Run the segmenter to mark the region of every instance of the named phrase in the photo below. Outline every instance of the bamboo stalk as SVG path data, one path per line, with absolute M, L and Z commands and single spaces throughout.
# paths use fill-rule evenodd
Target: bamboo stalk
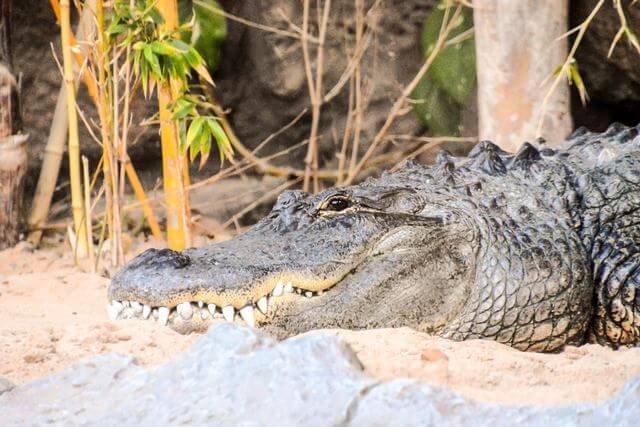
M 106 206 L 103 233 L 106 231 L 108 240 L 112 243 L 114 239 L 113 220 L 113 184 L 114 178 L 112 168 L 113 157 L 112 150 L 112 143 L 110 137 L 110 122 L 108 112 L 108 94 L 106 88 L 106 44 L 104 34 L 104 13 L 102 0 L 97 0 L 95 5 L 96 9 L 97 33 L 96 35 L 98 56 L 97 61 L 99 86 L 101 89 L 98 94 L 97 105 L 100 121 L 101 135 L 103 154 L 103 163 L 102 167 Z M 112 256 L 112 265 L 115 258 L 116 257 Z
M 74 50 L 73 53 L 74 58 L 77 65 L 80 69 L 89 94 L 97 105 L 98 99 L 98 91 L 95 79 L 92 78 L 89 73 L 87 67 L 83 67 L 85 56 L 80 50 Z M 85 14 L 88 10 L 83 12 L 83 17 L 78 25 L 77 32 L 79 38 L 85 35 L 85 29 L 88 23 Z M 61 23 L 61 17 L 60 2 L 57 0 L 49 0 L 57 20 Z M 78 46 L 76 38 L 73 34 L 70 34 L 70 44 L 74 46 Z
M 59 92 L 50 129 L 40 173 L 27 222 L 29 230 L 28 240 L 36 246 L 42 237 L 42 230 L 47 218 L 65 148 L 66 139 L 68 128 L 67 99 L 65 95 L 66 83 L 62 82 Z M 85 10 L 76 29 L 76 34 L 80 34 L 89 16 Z M 51 0 L 56 16 L 60 17 L 59 3 L 55 0 Z
M 42 166 L 33 201 L 28 223 L 30 232 L 28 238 L 31 243 L 38 244 L 41 238 L 44 224 L 47 218 L 64 151 L 64 145 L 67 132 L 68 120 L 64 81 L 61 86 L 44 155 Z M 127 162 L 125 166 L 127 177 L 136 197 L 142 206 L 143 212 L 153 235 L 160 240 L 163 239 L 161 229 L 134 167 L 127 156 Z M 89 94 L 95 102 L 100 115 L 106 115 L 106 106 L 98 93 L 95 77 L 82 66 L 86 57 L 81 52 L 77 51 L 73 53 L 77 64 L 83 71 L 82 76 Z M 81 20 L 76 31 L 76 37 L 71 37 L 72 45 L 81 34 L 89 16 L 89 7 L 83 11 Z M 60 20 L 60 3 L 56 0 L 50 0 L 55 16 Z M 96 16 L 102 15 L 102 0 L 97 0 L 96 5 Z M 106 176 L 110 176 L 111 162 L 104 164 Z M 112 159 L 112 154 L 103 146 L 104 158 Z M 97 19 L 98 25 L 102 27 L 103 19 Z M 98 34 L 99 38 L 103 33 L 103 29 Z M 110 197 L 110 192 L 105 192 Z
M 146 193 L 126 151 L 119 145 L 118 156 L 124 158 L 125 168 L 125 172 L 136 198 L 140 201 L 144 215 L 148 223 L 152 233 L 157 239 L 162 240 L 163 236 L 157 219 L 149 202 Z M 107 107 L 108 101 L 105 104 L 97 89 L 97 82 L 102 88 L 106 83 L 104 77 L 104 65 L 99 68 L 103 74 L 102 78 L 96 82 L 95 76 L 88 72 L 87 68 L 83 66 L 83 72 L 82 76 L 88 91 L 95 103 L 100 115 L 106 117 L 108 109 Z M 90 0 L 90 9 L 95 8 L 96 19 L 98 26 L 98 35 L 99 41 L 98 46 L 100 58 L 103 61 L 105 53 L 104 36 L 103 0 Z M 74 55 L 77 65 L 81 67 L 85 60 L 85 57 L 81 51 L 75 51 Z M 59 19 L 60 13 L 58 0 L 50 0 L 55 15 Z M 111 153 L 104 152 L 105 156 L 108 154 L 111 159 Z M 78 34 L 83 30 L 79 25 Z M 109 169 L 111 165 L 103 165 Z M 75 44 L 75 38 L 71 39 Z
M 126 175 L 134 194 L 141 204 L 144 215 L 155 238 L 163 240 L 162 234 L 159 223 L 148 199 L 145 191 L 135 169 L 132 164 L 125 148 L 120 145 L 118 148 L 118 156 L 123 159 Z M 91 0 L 91 7 L 95 2 L 96 15 L 96 19 L 98 27 L 98 40 L 99 60 L 104 61 L 105 56 L 103 0 Z M 96 103 L 102 123 L 102 118 L 106 118 L 107 128 L 109 122 L 107 110 L 108 99 L 100 96 L 92 97 Z M 84 80 L 90 94 L 92 93 L 91 87 L 96 88 L 96 83 L 95 76 L 85 71 L 83 75 Z M 104 73 L 106 65 L 103 63 L 98 66 L 103 76 L 99 76 L 99 81 L 100 87 L 105 87 L 106 83 L 106 79 Z M 58 0 L 50 0 L 56 16 L 59 16 L 59 5 L 57 9 Z M 104 143 L 105 139 L 103 134 L 103 148 L 105 157 L 113 158 L 113 154 L 109 152 L 109 145 L 105 150 Z M 84 58 L 81 52 L 77 52 L 75 56 L 79 65 L 83 63 Z M 110 174 L 111 164 L 105 164 L 106 169 L 105 174 Z
M 187 195 L 184 184 L 185 174 L 178 146 L 177 130 L 168 107 L 172 100 L 172 83 L 170 81 L 165 83 L 158 83 L 158 96 L 161 140 L 163 164 L 163 178 L 167 223 L 167 239 L 168 247 L 175 250 L 183 250 L 190 242 L 187 210 L 188 206 Z M 177 0 L 158 0 L 157 6 L 164 19 L 164 29 L 169 30 L 177 28 L 178 24 Z
M 161 143 L 163 164 L 163 179 L 167 221 L 166 227 L 167 231 L 167 242 L 170 249 L 181 250 L 186 247 L 187 241 L 185 226 L 186 221 L 183 183 L 182 168 L 177 142 L 174 137 L 174 126 L 168 106 L 172 100 L 169 88 L 165 85 L 159 85 L 158 92 Z
M 78 120 L 76 110 L 76 101 L 72 58 L 71 43 L 70 8 L 69 0 L 62 0 L 60 4 L 61 26 L 61 34 L 65 90 L 67 99 L 68 127 L 68 147 L 71 193 L 71 201 L 74 229 L 76 237 L 76 246 L 75 257 L 85 259 L 88 253 L 86 224 L 82 219 L 84 211 L 80 167 L 80 153 L 78 131 Z
M 90 188 L 91 188 L 90 181 L 89 166 L 87 157 L 82 155 L 84 187 L 84 214 L 87 233 L 88 252 L 90 264 L 92 267 L 94 273 L 95 271 L 95 260 L 93 248 L 92 222 Z

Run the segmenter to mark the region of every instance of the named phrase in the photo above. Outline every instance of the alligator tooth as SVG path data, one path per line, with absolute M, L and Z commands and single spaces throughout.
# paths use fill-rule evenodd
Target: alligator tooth
M 183 319 L 188 320 L 192 318 L 193 314 L 193 310 L 190 302 L 184 302 L 180 304 L 176 308 L 178 313 Z
M 307 292 L 304 292 L 304 294 L 307 298 L 311 298 L 313 296 L 313 292 L 309 291 L 305 291 Z
M 253 328 L 255 325 L 254 310 L 252 305 L 248 305 L 239 310 L 240 314 L 243 319 L 247 324 L 248 325 Z
M 216 312 L 216 308 L 217 308 L 215 304 L 208 304 L 207 308 L 210 313 L 212 318 L 215 316 Z
M 130 306 L 130 302 L 128 301 L 122 301 L 122 305 L 125 307 L 129 307 Z
M 302 289 L 300 288 L 295 288 L 295 292 L 298 294 L 302 294 Z
M 277 297 L 282 295 L 283 294 L 284 286 L 282 281 L 279 281 L 276 285 L 272 292 L 272 295 Z
M 197 304 L 199 308 L 203 308 L 204 304 L 204 302 L 202 301 L 198 301 Z
M 142 314 L 142 318 L 144 319 L 148 319 L 151 312 L 151 308 L 150 306 L 145 304 L 144 306 L 143 304 Z
M 321 290 L 317 292 L 318 297 L 319 296 L 323 294 L 323 290 Z
M 235 310 L 233 306 L 229 305 L 222 308 L 222 312 L 225 319 L 229 322 L 233 322 L 235 314 Z
M 284 287 L 284 293 L 292 293 L 294 289 L 291 282 L 288 282 Z
M 134 311 L 134 313 L 138 314 L 142 313 L 143 309 L 142 304 L 136 301 L 131 301 L 130 304 Z
M 200 315 L 200 316 L 202 320 L 206 320 L 209 316 L 209 312 L 206 310 L 201 310 Z
M 264 314 L 266 315 L 267 314 L 268 306 L 268 301 L 266 296 L 264 296 L 257 301 L 257 306 L 260 311 Z
M 163 326 L 167 324 L 170 311 L 169 308 L 165 307 L 159 307 L 158 310 L 158 323 Z
M 123 309 L 122 305 L 116 301 L 115 301 L 111 304 L 107 304 L 106 309 L 107 309 L 108 317 L 112 320 L 117 320 L 118 316 L 121 312 Z

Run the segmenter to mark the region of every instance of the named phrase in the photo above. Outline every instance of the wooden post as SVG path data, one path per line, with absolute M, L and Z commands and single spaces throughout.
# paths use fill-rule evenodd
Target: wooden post
M 479 139 L 489 139 L 507 151 L 515 152 L 523 142 L 542 136 L 552 145 L 561 144 L 572 129 L 568 84 L 564 81 L 556 88 L 543 113 L 541 107 L 548 88 L 543 82 L 564 62 L 567 54 L 567 39 L 556 40 L 567 31 L 568 9 L 568 0 L 541 1 L 535 0 L 473 0 L 476 46 L 478 85 Z M 542 116 L 543 123 L 541 135 L 536 135 L 538 123 Z
M 26 135 L 18 135 L 22 127 L 19 102 L 19 88 L 12 72 L 10 27 L 11 0 L 0 0 L 0 250 L 17 244 L 23 217 L 22 207 L 23 201 L 24 180 L 27 164 Z

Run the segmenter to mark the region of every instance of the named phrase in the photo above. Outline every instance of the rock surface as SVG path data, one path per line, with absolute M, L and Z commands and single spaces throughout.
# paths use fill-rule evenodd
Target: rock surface
M 62 372 L 27 383 L 0 396 L 0 411 L 4 425 L 137 425 L 330 426 L 463 425 L 547 425 L 551 422 L 564 425 L 596 426 L 605 424 L 632 425 L 640 415 L 640 379 L 631 380 L 615 397 L 597 404 L 548 407 L 520 407 L 474 402 L 449 391 L 412 380 L 377 381 L 367 376 L 352 350 L 339 338 L 321 333 L 293 338 L 279 343 L 253 329 L 225 323 L 216 325 L 187 351 L 168 363 L 148 371 L 137 366 L 134 359 L 112 353 L 95 357 Z
M 13 389 L 15 386 L 12 382 L 4 378 L 0 377 L 0 395 Z

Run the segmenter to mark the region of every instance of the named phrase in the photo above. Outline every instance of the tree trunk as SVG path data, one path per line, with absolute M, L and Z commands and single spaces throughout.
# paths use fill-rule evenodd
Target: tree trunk
M 24 188 L 24 178 L 27 165 L 26 135 L 18 135 L 22 127 L 19 102 L 19 88 L 11 70 L 12 65 L 11 54 L 10 23 L 10 0 L 0 0 L 0 250 L 17 244 L 23 217 L 22 207 Z
M 568 9 L 568 0 L 541 1 L 533 0 L 474 0 L 474 13 L 478 82 L 479 138 L 492 140 L 504 150 L 515 152 L 523 142 L 541 136 L 553 145 L 561 144 L 571 130 L 572 124 L 570 113 L 568 84 L 564 81 L 559 84 L 542 112 L 544 98 L 548 89 L 543 83 L 565 59 L 567 54 L 567 39 L 556 40 L 567 31 Z M 536 135 L 539 121 L 543 119 L 541 135 Z

